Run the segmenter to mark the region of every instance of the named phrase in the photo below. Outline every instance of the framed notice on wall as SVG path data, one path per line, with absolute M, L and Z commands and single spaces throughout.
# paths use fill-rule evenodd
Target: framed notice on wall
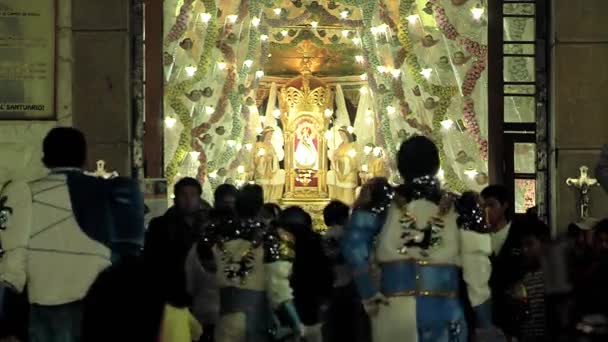
M 0 120 L 46 120 L 55 118 L 55 0 L 0 0 Z

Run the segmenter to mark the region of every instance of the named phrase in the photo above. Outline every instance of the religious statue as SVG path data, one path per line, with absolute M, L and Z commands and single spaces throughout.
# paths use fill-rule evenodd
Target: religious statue
M 332 159 L 332 170 L 328 172 L 328 182 L 330 197 L 341 201 L 349 205 L 353 203 L 355 198 L 355 193 L 358 183 L 358 168 L 357 147 L 353 137 L 346 127 L 340 127 L 339 133 L 343 141 L 334 152 Z
M 272 139 L 274 131 L 272 127 L 267 126 L 262 132 L 260 141 L 256 143 L 253 153 L 253 180 L 264 189 L 264 200 L 266 203 L 271 202 L 276 202 L 282 197 L 285 180 L 285 171 L 280 169 L 279 162 L 275 148 L 272 143 Z
M 380 177 L 387 178 L 388 176 L 388 170 L 385 164 L 384 151 L 379 147 L 375 147 L 373 150 L 372 156 L 369 161 L 368 172 L 370 178 Z
M 568 178 L 565 183 L 569 186 L 573 186 L 579 190 L 579 205 L 578 212 L 580 219 L 584 219 L 589 216 L 589 210 L 590 204 L 589 191 L 591 187 L 599 185 L 597 179 L 592 178 L 588 176 L 588 166 L 581 166 L 579 170 L 580 170 L 580 174 L 579 178 Z
M 299 169 L 311 169 L 315 170 L 318 169 L 318 153 L 317 149 L 312 132 L 312 129 L 306 125 L 297 131 L 297 136 L 298 140 L 296 149 L 295 150 L 295 167 Z

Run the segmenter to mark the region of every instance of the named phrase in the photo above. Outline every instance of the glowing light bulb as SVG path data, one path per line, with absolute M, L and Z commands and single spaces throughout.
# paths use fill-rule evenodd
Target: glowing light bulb
M 379 33 L 380 32 L 386 32 L 388 29 L 388 25 L 385 23 L 384 23 L 378 26 Z
M 218 62 L 218 64 L 217 65 L 220 70 L 222 70 L 226 69 L 227 65 L 227 63 L 223 62 Z
M 364 61 L 364 57 L 360 55 L 356 55 L 355 58 L 356 62 L 361 63 Z
M 485 11 L 485 10 L 481 5 L 477 5 L 477 6 L 471 9 L 471 11 L 472 15 L 475 20 L 480 20 L 482 17 Z
M 282 12 L 282 8 L 276 8 L 272 11 L 276 14 L 274 15 L 280 16 Z
M 379 157 L 382 153 L 382 148 L 380 147 L 375 147 L 373 150 L 373 154 L 375 157 Z
M 229 147 L 234 147 L 236 145 L 236 141 L 234 140 L 227 140 L 226 143 Z
M 187 75 L 190 77 L 194 76 L 197 70 L 197 68 L 193 66 L 188 66 L 184 68 Z
M 253 105 L 248 107 L 250 113 L 257 113 L 258 111 L 257 107 Z M 262 120 L 263 117 L 260 117 L 260 121 L 264 122 Z
M 464 172 L 465 176 L 466 175 L 472 180 L 478 175 L 478 171 L 474 169 L 469 169 L 465 171 Z
M 348 126 L 347 129 L 348 133 L 352 134 L 354 132 L 354 128 L 352 126 Z
M 324 111 L 324 115 L 329 118 L 330 117 L 333 115 L 333 110 L 329 108 L 326 108 Z
M 357 37 L 355 38 L 352 39 L 352 40 L 355 45 L 357 45 L 361 44 L 361 39 Z
M 253 60 L 247 59 L 249 60 L 246 60 L 243 62 L 246 67 L 250 68 L 253 64 Z
M 280 109 L 275 109 L 273 112 L 273 116 L 278 119 L 280 117 L 281 113 Z
M 230 15 L 226 16 L 227 21 L 233 24 L 238 20 L 238 15 Z
M 326 131 L 324 135 L 327 140 L 330 140 L 332 137 L 332 132 L 328 130 L 329 131 Z
M 356 156 L 356 151 L 354 149 L 350 149 L 347 154 L 352 158 Z
M 259 148 L 257 154 L 259 156 L 264 156 L 266 153 L 265 149 L 263 148 Z
M 426 69 L 422 69 L 422 72 L 421 70 L 420 74 L 427 79 L 430 78 L 431 75 L 433 70 L 430 68 L 424 68 Z
M 387 70 L 388 69 L 384 66 L 381 65 L 377 67 L 378 72 L 383 73 L 385 73 Z
M 261 42 L 262 41 L 264 41 L 268 40 L 268 35 L 264 34 L 263 33 L 260 37 Z
M 246 143 L 248 144 L 245 144 L 245 148 L 247 151 L 251 151 L 253 147 L 254 146 L 250 143 Z
M 243 165 L 239 165 L 237 168 L 237 172 L 240 174 L 243 174 L 245 171 L 245 167 Z
M 344 19 L 348 18 L 349 14 L 349 12 L 345 10 L 340 12 L 340 16 L 343 20 Z
M 365 155 L 369 155 L 372 151 L 374 149 L 370 146 L 365 146 L 364 149 L 364 153 Z
M 167 117 L 166 117 L 164 121 L 166 126 L 166 127 L 170 129 L 174 127 L 177 121 L 175 118 L 169 116 Z
M 200 16 L 203 23 L 208 23 L 210 21 L 211 17 L 212 17 L 210 13 L 202 13 L 201 16 Z
M 396 108 L 392 106 L 387 106 L 386 110 L 389 115 L 394 115 L 396 112 Z
M 281 33 L 281 35 L 286 36 L 288 35 L 288 31 L 286 30 L 282 30 Z
M 445 171 L 441 168 L 440 168 L 437 174 L 437 177 L 441 180 L 443 180 L 445 177 Z
M 360 79 L 364 81 L 367 80 L 367 74 L 362 74 L 358 77 L 360 77 Z
M 398 78 L 401 72 L 401 70 L 399 69 L 395 69 L 391 70 L 391 73 L 394 78 Z
M 310 24 L 312 28 L 316 29 L 318 25 L 318 22 L 316 21 L 312 21 Z
M 253 17 L 251 21 L 251 24 L 255 27 L 257 27 L 260 23 L 260 19 L 256 17 Z
M 200 155 L 200 152 L 196 151 L 190 151 L 189 153 L 192 159 L 193 159 L 197 160 Z
M 217 171 L 212 171 L 212 172 L 208 174 L 208 177 L 212 179 L 213 179 L 217 178 L 218 174 Z
M 407 17 L 407 20 L 412 24 L 416 23 L 416 21 L 420 18 L 419 15 L 411 15 Z
M 443 128 L 443 129 L 448 130 L 453 127 L 454 121 L 450 119 L 447 119 L 440 122 L 440 123 Z
M 365 164 L 363 166 L 362 164 L 361 170 L 364 172 L 368 172 L 368 166 L 369 165 Z
M 262 127 L 258 127 L 257 129 L 256 127 L 256 132 L 258 135 L 262 133 L 263 132 L 263 128 Z
M 206 114 L 210 115 L 214 113 L 215 111 L 214 107 L 210 106 L 206 106 L 205 109 Z
M 367 92 L 367 88 L 364 86 L 362 86 L 359 91 L 360 91 L 361 94 L 366 94 Z
M 349 31 L 347 30 L 343 30 L 342 32 L 342 36 L 345 38 L 347 38 L 349 34 Z
M 264 75 L 264 71 L 260 70 L 258 70 L 257 72 L 256 70 L 255 76 L 259 78 L 263 77 Z

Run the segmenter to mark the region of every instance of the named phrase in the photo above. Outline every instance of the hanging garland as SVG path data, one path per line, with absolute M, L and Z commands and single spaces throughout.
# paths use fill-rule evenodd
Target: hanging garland
M 439 0 L 433 0 L 435 17 L 438 26 L 446 38 L 457 41 L 464 47 L 466 51 L 473 55 L 477 58 L 465 75 L 462 85 L 462 93 L 464 97 L 463 104 L 463 111 L 464 121 L 467 126 L 468 132 L 476 141 L 479 151 L 482 160 L 487 161 L 488 157 L 488 140 L 481 137 L 481 132 L 474 108 L 474 102 L 471 96 L 479 78 L 486 67 L 487 46 L 476 42 L 460 35 L 445 13 L 445 9 L 439 5 Z
M 165 170 L 165 176 L 169 184 L 172 184 L 174 179 L 177 174 L 177 169 L 191 148 L 192 136 L 191 138 L 192 119 L 188 108 L 181 98 L 187 91 L 190 88 L 202 80 L 209 69 L 211 62 L 211 58 L 216 41 L 219 34 L 216 15 L 217 9 L 214 0 L 202 0 L 207 12 L 212 14 L 207 27 L 202 53 L 199 60 L 195 74 L 189 79 L 170 86 L 167 92 L 167 101 L 169 105 L 174 111 L 183 128 L 179 138 L 177 147 Z
M 246 117 L 248 112 L 247 106 L 243 106 L 243 101 L 241 101 L 241 95 L 237 89 L 229 94 L 229 99 L 232 109 L 232 124 L 231 133 L 228 139 L 238 143 L 243 136 L 242 131 L 242 117 Z M 211 170 L 215 170 L 228 164 L 230 160 L 235 154 L 236 146 L 230 147 L 224 149 L 221 155 L 215 160 L 208 162 L 207 169 Z M 256 30 L 250 29 L 249 32 L 249 39 L 248 50 L 246 54 L 245 60 L 253 60 L 256 48 L 259 42 L 259 37 Z M 259 2 L 256 0 L 252 0 L 249 5 L 249 13 L 258 13 L 260 9 Z M 242 81 L 247 75 L 247 70 L 241 70 L 239 73 L 239 81 Z M 243 69 L 248 67 L 243 65 Z
M 438 147 L 441 163 L 444 169 L 445 180 L 449 187 L 456 191 L 463 191 L 467 188 L 464 183 L 458 176 L 451 165 L 447 161 L 447 157 L 444 148 L 443 138 L 440 133 L 441 131 L 441 123 L 445 118 L 453 96 L 457 93 L 458 89 L 452 86 L 443 86 L 431 84 L 421 75 L 422 69 L 414 52 L 412 43 L 409 37 L 409 30 L 407 17 L 410 15 L 415 0 L 402 0 L 399 7 L 399 30 L 397 36 L 407 54 L 406 61 L 409 73 L 413 80 L 423 88 L 428 93 L 439 98 L 438 105 L 433 114 L 433 138 Z
M 394 97 L 394 93 L 385 87 L 382 90 L 377 83 L 375 77 L 374 72 L 381 65 L 378 57 L 375 53 L 376 49 L 374 38 L 369 30 L 363 29 L 361 32 L 361 39 L 363 50 L 363 55 L 366 66 L 368 82 L 373 92 L 379 95 L 379 104 L 380 108 L 376 111 L 380 134 L 376 134 L 379 138 L 379 145 L 383 146 L 388 157 L 395 156 L 392 152 L 396 150 L 396 147 L 392 137 L 388 108 L 392 104 Z M 359 4 L 362 10 L 364 26 L 371 27 L 373 16 L 375 9 L 376 3 L 372 1 L 360 0 Z M 387 84 L 390 84 L 390 80 L 383 75 Z M 387 161 L 392 164 L 394 158 Z
M 190 17 L 190 13 L 192 10 L 192 6 L 193 0 L 185 0 L 183 4 L 180 8 L 179 14 L 176 18 L 175 22 L 169 31 L 169 32 L 165 41 L 165 46 L 172 42 L 176 41 L 183 36 L 187 29 L 189 23 Z

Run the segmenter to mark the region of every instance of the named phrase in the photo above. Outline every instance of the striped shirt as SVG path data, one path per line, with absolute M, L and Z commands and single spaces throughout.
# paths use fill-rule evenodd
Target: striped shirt
M 545 337 L 547 324 L 546 319 L 545 294 L 545 289 L 544 276 L 543 271 L 539 270 L 526 273 L 523 279 L 523 283 L 527 293 L 528 305 L 528 313 L 527 318 L 521 323 L 521 341 L 536 341 Z

